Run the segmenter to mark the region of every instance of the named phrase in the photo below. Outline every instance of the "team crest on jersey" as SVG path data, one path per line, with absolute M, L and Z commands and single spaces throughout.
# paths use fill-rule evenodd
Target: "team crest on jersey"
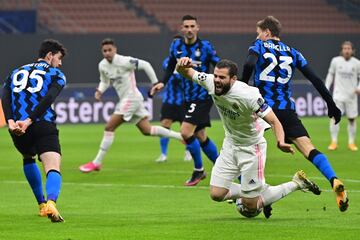
M 202 56 L 201 55 L 201 52 L 199 48 L 197 48 L 195 52 L 195 56 L 198 57 Z

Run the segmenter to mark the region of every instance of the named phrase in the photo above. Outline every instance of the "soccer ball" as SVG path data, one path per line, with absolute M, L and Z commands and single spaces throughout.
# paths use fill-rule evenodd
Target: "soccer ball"
M 255 211 L 250 211 L 242 204 L 241 199 L 236 199 L 236 203 L 235 201 L 237 211 L 243 216 L 247 218 L 252 218 L 258 216 L 262 211 L 262 209 L 259 209 Z

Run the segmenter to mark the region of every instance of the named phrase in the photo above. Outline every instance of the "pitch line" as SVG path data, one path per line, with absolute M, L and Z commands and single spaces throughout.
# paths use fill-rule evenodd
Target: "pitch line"
M 113 187 L 134 188 L 146 188 L 167 189 L 179 189 L 194 190 L 199 189 L 204 190 L 208 190 L 210 186 L 198 186 L 192 187 L 177 185 L 159 185 L 153 184 L 155 185 L 149 184 L 133 184 L 111 183 L 93 183 L 71 182 L 64 182 L 61 184 L 66 185 L 80 186 L 89 187 Z M 28 182 L 24 181 L 10 181 L 4 180 L 6 181 L 0 181 L 0 183 L 7 184 L 28 184 Z M 360 190 L 348 190 L 348 192 L 355 193 L 360 193 Z M 321 191 L 325 192 L 332 192 L 332 190 L 328 189 L 326 189 Z

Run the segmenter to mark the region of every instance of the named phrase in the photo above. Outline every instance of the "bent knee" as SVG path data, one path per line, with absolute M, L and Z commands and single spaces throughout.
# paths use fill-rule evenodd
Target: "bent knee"
M 224 195 L 225 194 L 213 193 L 214 192 L 210 193 L 210 196 L 213 201 L 221 202 L 223 201 L 225 196 L 226 196 L 226 194 Z

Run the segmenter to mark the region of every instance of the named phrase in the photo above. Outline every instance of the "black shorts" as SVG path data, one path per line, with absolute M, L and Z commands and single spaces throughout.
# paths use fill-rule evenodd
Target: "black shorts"
M 184 117 L 185 107 L 184 105 L 180 105 L 173 104 L 163 103 L 161 109 L 161 115 L 160 120 L 166 119 L 170 119 L 175 122 L 178 121 L 178 122 L 182 122 Z
M 187 122 L 197 126 L 195 132 L 205 128 L 205 127 L 209 127 L 211 126 L 210 119 L 210 111 L 213 104 L 213 101 L 211 99 L 207 100 L 190 102 L 185 102 L 185 108 L 186 108 L 183 122 Z
M 274 112 L 281 123 L 283 127 L 285 134 L 285 142 L 288 143 L 292 143 L 291 138 L 296 138 L 304 136 L 310 137 L 307 131 L 303 125 L 301 121 L 294 110 L 281 110 L 273 109 Z
M 10 133 L 15 146 L 20 153 L 24 155 L 30 155 L 32 156 L 39 155 L 46 152 L 56 152 L 61 154 L 61 151 L 58 134 L 58 130 L 55 123 L 44 121 L 38 121 L 40 122 L 35 122 L 28 127 L 25 134 L 18 136 L 14 135 Z

